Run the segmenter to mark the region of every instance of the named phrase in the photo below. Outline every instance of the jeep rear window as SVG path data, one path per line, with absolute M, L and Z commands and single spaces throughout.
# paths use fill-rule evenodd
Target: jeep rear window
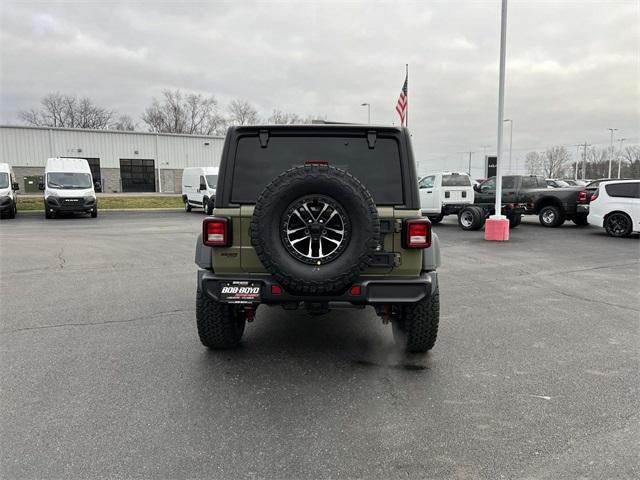
M 457 186 L 471 186 L 471 183 L 469 177 L 465 175 L 461 175 L 457 174 L 458 175 L 443 175 L 442 180 L 442 186 L 452 187 Z
M 266 147 L 262 148 L 258 136 L 242 137 L 238 140 L 232 183 L 231 203 L 255 203 L 258 196 L 269 182 L 281 173 L 293 167 L 303 165 L 307 162 L 326 162 L 330 165 L 346 170 L 360 180 L 371 193 L 376 203 L 380 205 L 403 205 L 403 194 L 399 143 L 395 138 L 378 136 L 374 148 L 369 148 L 367 139 L 363 137 L 307 136 L 270 136 Z

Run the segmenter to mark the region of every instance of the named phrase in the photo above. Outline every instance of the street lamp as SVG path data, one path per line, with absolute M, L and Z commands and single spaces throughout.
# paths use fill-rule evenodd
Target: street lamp
M 367 107 L 368 117 L 368 124 L 372 123 L 371 122 L 370 117 L 370 104 L 368 103 L 362 103 L 361 106 L 365 106 Z
M 616 128 L 608 128 L 609 131 L 610 129 L 611 135 L 611 139 L 609 155 L 609 160 L 608 177 L 606 178 L 611 178 L 612 163 L 613 151 L 613 137 L 614 131 L 615 131 L 619 130 Z
M 512 173 L 512 144 L 513 124 L 513 120 L 511 119 L 505 119 L 504 122 L 510 122 L 510 136 L 509 157 L 509 172 L 507 173 Z
M 618 166 L 618 173 L 617 178 L 620 179 L 621 177 L 621 172 L 622 152 L 622 143 L 627 139 L 625 138 L 621 138 L 617 140 L 621 143 L 620 144 L 618 155 L 618 161 L 619 159 Z

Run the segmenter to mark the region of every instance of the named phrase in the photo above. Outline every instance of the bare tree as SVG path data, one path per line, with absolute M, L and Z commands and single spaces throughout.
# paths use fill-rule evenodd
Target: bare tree
M 109 128 L 113 130 L 126 131 L 133 131 L 136 129 L 136 125 L 133 121 L 131 117 L 127 115 L 121 115 L 109 125 Z
M 163 90 L 161 100 L 154 98 L 151 106 L 146 108 L 141 118 L 148 127 L 150 131 L 160 133 L 181 133 L 207 135 L 218 134 L 224 134 L 226 123 L 224 119 L 218 112 L 218 103 L 213 96 L 207 97 L 201 94 L 190 93 L 185 95 L 179 90 Z
M 274 109 L 272 115 L 267 119 L 268 123 L 273 124 L 298 124 L 303 123 L 303 119 L 294 113 L 289 113 Z
M 608 148 L 600 148 L 592 147 L 587 150 L 586 155 L 586 166 L 585 177 L 594 179 L 599 178 L 604 178 L 608 176 L 608 157 L 609 152 Z
M 546 178 L 560 178 L 564 176 L 568 165 L 570 165 L 571 157 L 566 147 L 562 146 L 555 146 L 546 150 L 544 154 L 543 171 Z
M 622 166 L 621 177 L 628 178 L 640 178 L 640 145 L 626 146 L 621 153 L 622 159 Z
M 541 153 L 535 152 L 530 152 L 526 155 L 525 160 L 529 174 L 542 175 L 546 178 L 560 178 L 565 175 L 567 166 L 570 164 L 571 157 L 565 146 L 554 146 Z
M 258 123 L 259 119 L 257 111 L 250 102 L 244 100 L 236 99 L 231 101 L 227 108 L 230 115 L 229 119 L 229 123 L 233 125 L 254 125 Z
M 42 99 L 40 108 L 21 111 L 18 116 L 27 124 L 33 126 L 97 129 L 104 129 L 108 127 L 114 115 L 113 111 L 97 106 L 90 98 L 63 94 L 57 92 L 48 94 Z
M 529 174 L 536 175 L 542 174 L 543 170 L 543 160 L 542 156 L 537 152 L 530 152 L 526 154 L 525 161 Z

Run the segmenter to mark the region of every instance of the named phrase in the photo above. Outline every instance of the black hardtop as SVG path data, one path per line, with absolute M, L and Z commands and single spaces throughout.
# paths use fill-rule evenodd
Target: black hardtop
M 231 201 L 231 194 L 237 145 L 239 140 L 244 137 L 257 137 L 264 148 L 268 148 L 268 144 L 270 136 L 287 137 L 298 137 L 311 136 L 315 137 L 348 136 L 359 138 L 366 138 L 370 149 L 374 148 L 377 137 L 396 138 L 399 146 L 401 175 L 403 187 L 403 201 L 393 206 L 402 209 L 420 209 L 420 204 L 417 184 L 418 180 L 409 132 L 406 127 L 371 125 L 341 124 L 332 123 L 322 123 L 318 124 L 290 125 L 273 125 L 231 126 L 227 131 L 220 164 L 217 191 L 216 206 L 223 208 L 239 206 Z

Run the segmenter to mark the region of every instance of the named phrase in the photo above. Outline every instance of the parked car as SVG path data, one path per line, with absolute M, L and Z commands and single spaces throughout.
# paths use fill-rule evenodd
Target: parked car
M 215 167 L 194 167 L 183 169 L 182 186 L 182 197 L 184 204 L 185 211 L 190 212 L 193 207 L 202 208 L 206 214 L 211 215 L 215 205 L 219 168 Z
M 541 176 L 527 175 L 511 175 L 503 177 L 502 200 L 504 204 L 518 205 L 525 204 L 524 214 L 533 215 L 538 215 L 540 223 L 547 227 L 557 227 L 562 225 L 568 218 L 578 225 L 586 225 L 589 208 L 589 197 L 583 187 L 570 187 L 548 188 L 545 178 Z M 491 177 L 476 188 L 475 205 L 492 205 L 495 201 L 495 177 Z
M 545 181 L 548 187 L 557 188 L 567 187 L 571 186 L 569 183 L 563 180 L 555 179 L 545 179 Z
M 570 186 L 586 186 L 588 182 L 586 181 L 575 179 L 563 179 L 563 181 L 567 183 Z
M 629 235 L 633 232 L 640 232 L 640 180 L 616 180 L 600 182 L 597 189 L 591 197 L 590 210 L 588 220 L 590 224 L 604 228 L 609 235 L 615 237 L 624 237 Z
M 290 311 L 301 308 L 314 315 L 324 314 L 335 308 L 362 309 L 370 305 L 385 323 L 391 323 L 396 341 L 407 352 L 425 352 L 435 345 L 439 320 L 439 293 L 436 269 L 440 263 L 438 242 L 428 219 L 421 216 L 418 187 L 409 131 L 405 128 L 345 125 L 270 125 L 230 127 L 227 133 L 220 166 L 219 190 L 214 215 L 203 220 L 203 231 L 196 245 L 197 282 L 196 303 L 197 328 L 201 342 L 212 349 L 234 348 L 240 343 L 246 322 L 253 320 L 257 308 L 264 304 Z
M 90 168 L 86 159 L 70 158 L 50 158 L 46 161 L 44 183 L 39 183 L 39 188 L 44 191 L 44 202 L 45 218 L 50 219 L 60 213 L 89 213 L 93 219 L 98 216 L 98 208 L 95 187 Z M 98 187 L 100 182 L 96 182 Z
M 6 163 L 0 163 L 0 217 L 15 218 L 17 213 L 17 201 L 16 192 L 19 188 L 18 184 L 15 180 L 15 176 L 11 167 Z
M 472 204 L 474 200 L 474 191 L 472 185 L 472 181 L 466 173 L 454 172 L 443 172 L 423 177 L 418 183 L 422 215 L 428 216 L 432 223 L 438 223 L 442 221 L 443 217 L 452 214 L 457 214 L 465 205 Z

